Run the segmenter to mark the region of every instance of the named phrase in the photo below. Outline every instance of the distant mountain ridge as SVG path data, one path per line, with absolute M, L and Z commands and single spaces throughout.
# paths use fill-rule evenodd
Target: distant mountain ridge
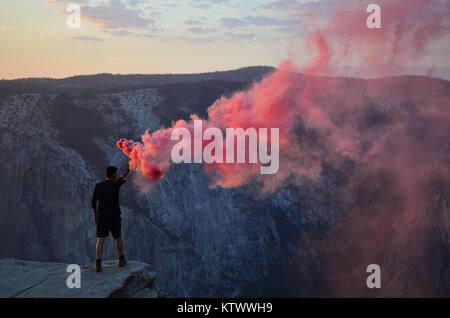
M 129 74 L 125 75 L 104 73 L 92 75 L 79 75 L 61 79 L 43 78 L 31 78 L 0 81 L 0 96 L 28 93 L 42 93 L 61 94 L 70 93 L 115 92 L 133 89 L 154 88 L 169 84 L 209 81 L 213 80 L 233 82 L 250 82 L 257 81 L 269 73 L 276 69 L 268 66 L 253 66 L 241 68 L 235 70 L 188 74 Z
M 276 68 L 269 66 L 250 66 L 232 70 L 197 73 L 173 74 L 119 74 L 103 73 L 87 75 L 78 75 L 59 79 L 49 78 L 25 78 L 9 80 L 0 80 L 0 97 L 4 97 L 14 95 L 28 93 L 51 94 L 80 94 L 82 95 L 96 93 L 115 93 L 138 89 L 159 88 L 168 85 L 177 84 L 206 82 L 211 81 L 246 84 L 260 80 L 265 76 L 275 71 Z M 430 75 L 428 69 L 421 67 L 414 67 L 416 68 L 393 69 L 391 76 L 381 76 L 385 77 L 414 76 L 434 77 L 439 79 L 450 80 L 450 68 L 441 67 L 436 69 Z M 333 77 L 345 77 L 367 79 L 375 79 L 380 77 L 375 75 L 370 76 L 364 68 L 347 66 L 345 67 L 338 67 L 332 70 Z M 299 69 L 298 72 L 302 73 L 307 70 Z M 328 75 L 324 77 L 329 77 L 332 75 Z

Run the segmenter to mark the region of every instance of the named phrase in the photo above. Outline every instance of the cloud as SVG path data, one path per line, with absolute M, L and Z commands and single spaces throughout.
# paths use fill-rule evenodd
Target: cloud
M 183 21 L 184 24 L 192 26 L 197 25 L 203 24 L 202 23 L 202 22 L 195 19 L 191 19 Z
M 242 19 L 229 17 L 230 18 L 222 18 L 221 21 L 222 26 L 229 28 L 233 28 L 241 26 L 244 26 L 246 23 Z
M 201 34 L 202 33 L 210 33 L 215 31 L 215 29 L 211 28 L 195 27 L 190 27 L 192 28 L 188 28 L 188 30 L 189 32 Z
M 286 20 L 276 19 L 264 16 L 246 16 L 248 17 L 244 18 L 246 24 L 251 25 L 263 26 L 270 25 L 287 25 L 291 23 L 292 23 L 292 21 Z
M 273 10 L 284 10 L 294 8 L 296 8 L 299 4 L 297 1 L 293 0 L 276 0 L 278 1 L 273 1 L 270 3 L 265 4 L 260 6 L 260 8 L 264 9 Z
M 155 37 L 155 35 L 153 34 L 148 34 L 143 33 L 139 34 L 136 34 L 136 36 L 144 37 L 148 39 L 154 39 Z
M 208 9 L 212 6 L 216 5 L 220 5 L 225 6 L 229 8 L 236 8 L 240 6 L 239 2 L 233 3 L 233 1 L 229 0 L 210 0 L 206 1 L 202 0 L 198 0 L 191 2 L 191 5 L 196 8 L 204 9 Z
M 270 10 L 293 10 L 301 8 L 306 5 L 315 4 L 320 3 L 325 6 L 329 4 L 330 1 L 308 0 L 277 0 L 270 3 L 262 5 L 258 8 Z M 342 0 L 338 1 L 342 2 Z
M 188 42 L 194 44 L 206 44 L 214 42 L 215 38 L 216 37 L 211 36 L 205 37 L 191 37 L 181 36 L 177 36 L 175 37 L 169 37 L 161 38 L 165 41 L 168 42 L 177 41 L 181 41 Z
M 126 36 L 134 35 L 134 34 L 128 31 L 124 30 L 120 29 L 122 30 L 118 30 L 108 31 L 107 32 L 112 35 L 121 37 Z
M 72 39 L 78 40 L 86 42 L 99 42 L 104 41 L 104 39 L 96 37 L 82 35 L 80 36 L 72 37 Z
M 87 20 L 95 24 L 102 29 L 125 29 L 129 28 L 136 29 L 146 29 L 154 24 L 154 20 L 144 16 L 142 10 L 135 8 L 131 8 L 126 5 L 120 0 L 112 0 L 111 2 L 96 6 L 82 6 L 82 18 Z
M 131 6 L 135 7 L 139 5 L 140 4 L 144 4 L 148 3 L 144 0 L 128 0 L 128 4 Z
M 209 9 L 210 7 L 211 6 L 207 3 L 202 3 L 194 2 L 193 1 L 192 6 L 199 9 Z
M 291 34 L 302 35 L 306 35 L 307 33 L 307 27 L 305 24 L 301 23 L 291 23 L 293 24 L 277 27 L 276 29 L 278 32 Z
M 203 44 L 210 43 L 214 41 L 214 37 L 210 36 L 212 37 L 193 38 L 189 38 L 185 39 L 187 41 L 196 44 Z
M 291 20 L 285 20 L 277 19 L 265 16 L 249 16 L 242 18 L 236 18 L 232 17 L 222 18 L 220 22 L 225 27 L 230 28 L 234 28 L 244 26 L 283 26 L 288 25 L 294 22 Z
M 174 3 L 168 3 L 164 4 L 164 6 L 172 9 L 175 8 L 179 7 L 179 5 Z
M 240 33 L 228 32 L 224 34 L 227 36 L 227 40 L 236 41 L 247 40 L 251 40 L 256 38 L 256 35 L 253 33 Z

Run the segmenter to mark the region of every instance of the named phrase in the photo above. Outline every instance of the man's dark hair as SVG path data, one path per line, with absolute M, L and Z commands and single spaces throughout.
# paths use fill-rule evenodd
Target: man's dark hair
M 113 176 L 117 173 L 117 167 L 112 166 L 108 166 L 110 167 L 107 167 L 105 173 L 107 178 L 111 178 Z

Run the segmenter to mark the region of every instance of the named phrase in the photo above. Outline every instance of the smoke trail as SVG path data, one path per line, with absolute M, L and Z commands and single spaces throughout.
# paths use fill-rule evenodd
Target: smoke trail
M 440 54 L 439 48 L 433 47 L 436 40 L 444 36 L 450 25 L 447 18 L 450 11 L 450 2 L 443 0 L 404 0 L 394 1 L 386 0 L 374 1 L 348 0 L 344 1 L 331 1 L 325 5 L 318 3 L 311 3 L 299 7 L 290 14 L 299 19 L 317 20 L 313 15 L 328 16 L 329 20 L 325 27 L 318 27 L 310 36 L 309 41 L 316 41 L 318 50 L 324 58 L 317 63 L 312 69 L 312 74 L 327 73 L 328 66 L 357 65 L 362 66 L 360 76 L 382 76 L 392 74 L 393 70 L 408 66 L 413 65 L 427 55 L 445 62 L 446 58 L 445 50 Z M 364 10 L 369 3 L 377 3 L 381 8 L 381 29 L 369 29 L 366 25 L 366 20 L 369 14 Z M 331 14 L 327 14 L 330 7 L 334 8 Z M 431 63 L 428 59 L 425 63 Z
M 352 95 L 345 96 L 345 105 L 336 105 L 335 101 L 342 83 L 296 74 L 296 67 L 287 59 L 279 65 L 278 70 L 247 90 L 235 94 L 229 98 L 222 97 L 208 109 L 208 119 L 203 127 L 231 128 L 265 128 L 280 127 L 280 170 L 277 175 L 263 177 L 259 175 L 258 165 L 228 164 L 204 164 L 214 186 L 235 187 L 256 179 L 268 190 L 274 190 L 288 175 L 299 175 L 315 178 L 320 174 L 321 166 L 324 161 L 331 163 L 344 155 L 358 161 L 363 160 L 360 146 L 363 141 L 376 141 L 360 133 L 357 125 L 362 106 L 367 101 Z M 338 61 L 348 60 L 361 63 L 373 72 L 373 65 L 381 75 L 399 61 L 408 62 L 420 59 L 435 39 L 443 34 L 449 4 L 442 1 L 413 0 L 409 1 L 379 1 L 383 14 L 383 29 L 371 30 L 366 27 L 365 21 L 368 15 L 359 1 L 340 2 L 327 27 L 318 28 L 308 36 L 306 43 L 318 53 L 307 69 L 307 73 L 314 75 L 320 74 Z M 170 140 L 172 130 L 181 127 L 193 130 L 192 121 L 180 120 L 171 127 L 142 135 L 142 143 L 122 139 L 116 144 L 131 160 L 131 167 L 151 182 L 156 182 L 170 169 L 171 163 L 170 151 L 175 142 Z M 303 136 L 313 134 L 318 137 L 314 143 Z M 350 115 L 344 123 L 338 117 Z M 372 152 L 383 147 L 379 145 L 372 148 Z
M 364 87 L 346 87 L 345 80 L 335 80 L 333 84 L 318 83 L 316 88 L 324 95 L 324 112 L 355 145 L 359 141 L 359 149 L 352 158 L 356 164 L 347 185 L 343 187 L 341 197 L 346 203 L 348 210 L 340 226 L 335 226 L 319 246 L 320 253 L 324 263 L 328 265 L 327 282 L 331 292 L 337 296 L 431 296 L 442 293 L 443 286 L 433 270 L 445 265 L 445 260 L 436 259 L 433 255 L 445 255 L 445 240 L 440 236 L 441 222 L 445 222 L 450 189 L 449 158 L 450 115 L 448 108 L 450 89 L 448 82 L 427 80 L 422 78 L 390 78 L 365 82 Z M 337 9 L 328 27 L 318 30 L 311 37 L 312 41 L 329 44 L 317 46 L 323 52 L 333 52 L 333 54 L 318 54 L 330 58 L 313 66 L 313 74 L 326 73 L 330 65 L 345 61 L 362 65 L 370 75 L 386 75 L 399 64 L 407 65 L 421 59 L 432 50 L 449 49 L 446 42 L 436 42 L 446 33 L 446 18 L 450 11 L 450 4 L 445 1 L 414 1 L 379 1 L 383 14 L 383 28 L 380 32 L 358 27 L 365 18 L 358 10 Z M 369 290 L 365 284 L 367 264 L 381 264 L 384 285 L 381 290 Z

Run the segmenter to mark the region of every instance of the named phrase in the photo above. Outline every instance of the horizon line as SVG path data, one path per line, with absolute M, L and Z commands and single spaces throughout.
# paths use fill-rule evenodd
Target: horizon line
M 268 68 L 277 69 L 277 67 L 268 65 L 252 65 L 248 66 L 244 66 L 236 68 L 230 69 L 226 69 L 209 71 L 186 73 L 187 72 L 177 73 L 111 73 L 105 72 L 85 74 L 78 74 L 60 77 L 43 76 L 27 77 L 7 78 L 3 78 L 0 80 L 17 80 L 44 79 L 59 80 L 77 77 L 91 76 L 102 75 L 123 76 L 144 75 L 176 75 L 196 75 L 226 72 L 236 71 L 249 68 Z

